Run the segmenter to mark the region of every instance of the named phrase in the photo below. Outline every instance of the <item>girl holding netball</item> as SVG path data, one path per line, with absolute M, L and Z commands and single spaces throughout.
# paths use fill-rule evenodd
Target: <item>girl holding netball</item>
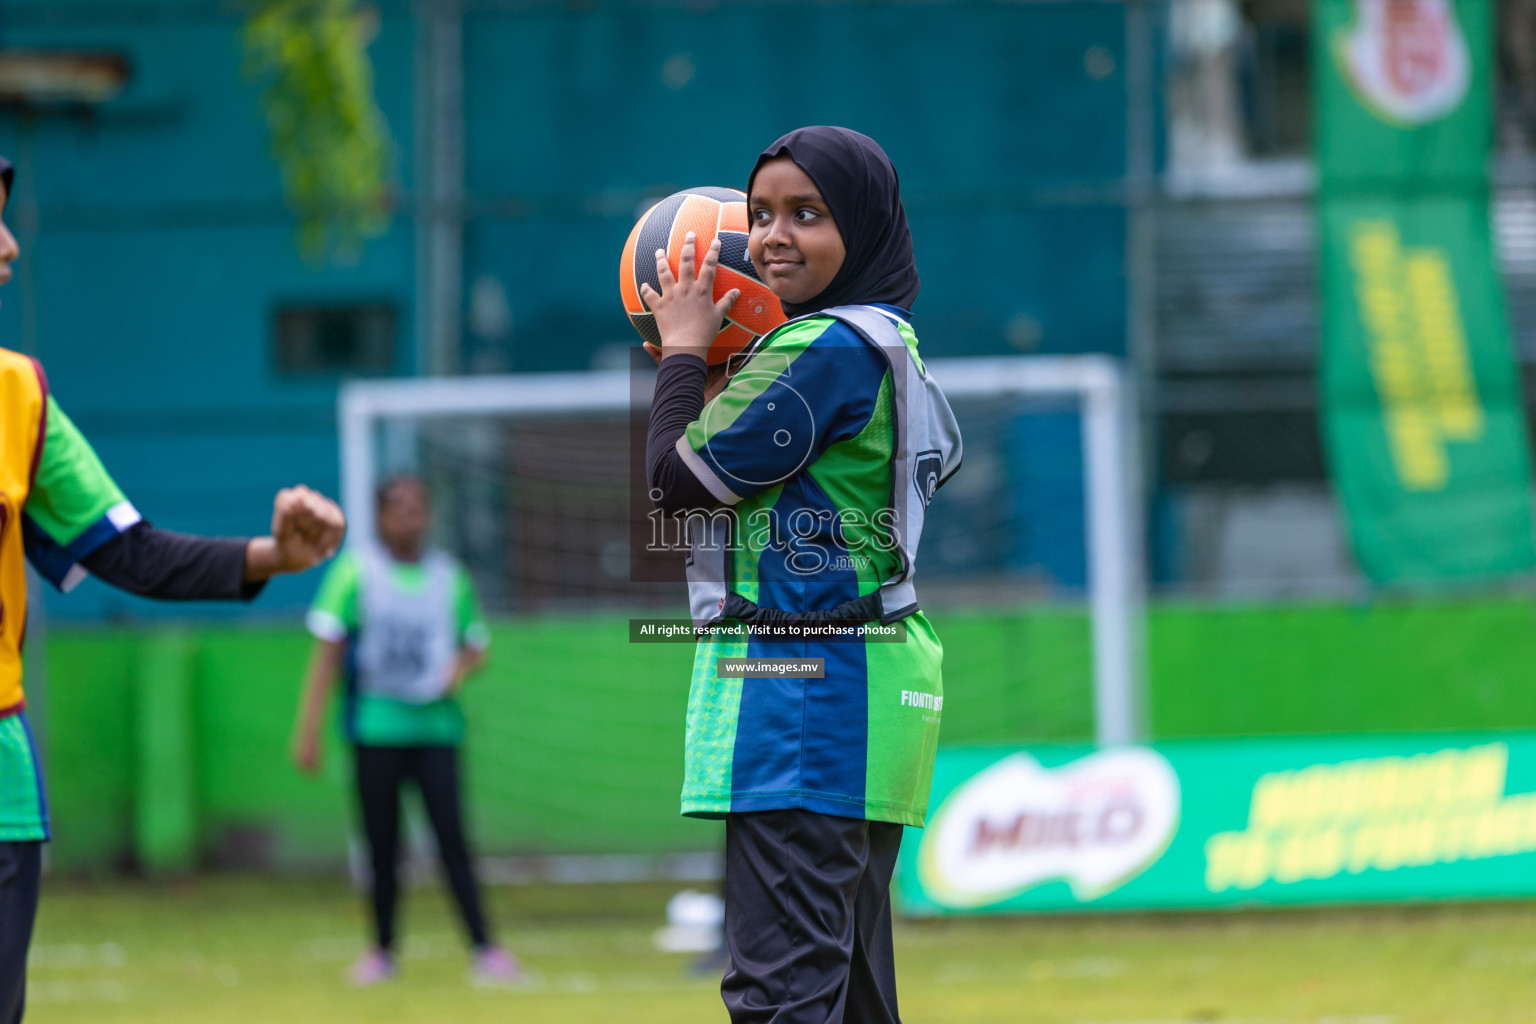
M 642 289 L 663 341 L 647 448 L 649 482 L 658 507 L 690 516 L 690 604 L 704 634 L 697 648 L 687 718 L 683 814 L 727 820 L 726 927 L 730 961 L 721 992 L 734 1022 L 898 1022 L 889 889 L 903 826 L 924 824 L 942 703 L 941 646 L 917 601 L 912 572 L 927 501 L 959 463 L 960 440 L 947 404 L 919 358 L 909 310 L 920 286 L 894 167 L 875 141 L 844 128 L 812 127 L 789 133 L 761 154 L 748 181 L 749 252 L 754 269 L 792 318 L 757 344 L 720 394 L 706 400 L 706 350 L 738 293 L 712 301 L 718 241 L 696 262 L 693 244 L 684 244 L 677 276 L 657 252 L 660 289 Z M 901 642 L 876 642 L 876 625 L 895 628 Z M 750 634 L 707 627 L 750 626 Z

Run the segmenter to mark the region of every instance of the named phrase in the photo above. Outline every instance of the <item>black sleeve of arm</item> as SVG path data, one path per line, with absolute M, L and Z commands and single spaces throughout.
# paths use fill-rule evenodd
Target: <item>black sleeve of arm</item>
M 684 462 L 676 449 L 676 443 L 684 434 L 688 424 L 697 418 L 705 405 L 704 395 L 707 370 L 704 359 L 691 355 L 674 355 L 663 360 L 658 371 L 647 438 L 646 460 L 648 485 L 653 495 L 660 494 L 654 505 L 665 512 L 676 513 L 715 508 L 722 505 L 699 480 Z
M 157 529 L 142 521 L 80 559 L 84 568 L 108 584 L 133 594 L 163 600 L 251 600 L 263 587 L 265 583 L 244 581 L 246 539 L 208 538 Z

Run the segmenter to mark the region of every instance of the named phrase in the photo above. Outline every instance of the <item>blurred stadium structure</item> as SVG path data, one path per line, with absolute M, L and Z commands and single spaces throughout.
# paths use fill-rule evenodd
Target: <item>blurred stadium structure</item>
M 635 339 L 613 295 L 617 247 L 647 200 L 696 183 L 739 183 L 757 150 L 785 130 L 807 121 L 846 122 L 888 142 L 922 248 L 924 344 L 937 356 L 1126 351 L 1126 233 L 1131 141 L 1143 183 L 1152 180 L 1155 8 L 1140 5 L 963 3 L 921 7 L 804 4 L 809 41 L 783 70 L 799 83 L 784 105 L 745 103 L 719 83 L 741 81 L 740 41 L 772 34 L 784 12 L 735 3 L 700 11 L 619 4 L 588 10 L 512 3 L 388 2 L 370 7 L 376 95 L 396 145 L 395 218 L 353 266 L 308 267 L 297 253 L 254 90 L 238 70 L 238 13 L 211 0 L 102 3 L 83 8 L 29 0 L 7 6 L 0 42 L 9 49 L 117 53 L 130 71 L 119 92 L 98 104 L 23 104 L 0 114 L 0 149 L 19 154 L 20 182 L 11 213 L 30 255 L 10 300 L 0 304 L 0 332 L 50 366 L 55 391 L 147 514 L 166 524 L 219 533 L 251 529 L 269 490 L 293 476 L 335 489 L 334 390 L 342 377 L 621 367 Z M 166 615 L 93 585 L 51 609 L 59 619 Z M 311 580 L 273 586 L 264 610 L 296 610 L 308 597 Z M 633 127 L 640 117 L 709 128 L 688 140 Z M 899 64 L 903 80 L 878 91 L 862 87 Z
M 9 5 L 0 32 L 7 58 L 0 143 L 23 167 L 10 213 L 29 255 L 0 317 L 5 337 L 46 360 L 59 394 L 138 503 L 163 521 L 209 532 L 249 530 L 265 493 L 292 476 L 335 487 L 333 394 L 342 376 L 581 369 L 618 366 L 631 339 L 609 293 L 613 242 L 647 198 L 698 180 L 733 182 L 762 141 L 808 117 L 857 124 L 887 142 L 900 167 L 922 250 L 924 344 L 938 356 L 1094 351 L 1125 355 L 1143 382 L 1151 465 L 1149 550 L 1155 583 L 1171 594 L 1257 598 L 1360 592 L 1330 497 L 1316 427 L 1316 254 L 1308 132 L 1306 8 L 1296 0 L 1022 4 L 958 3 L 919 8 L 806 5 L 820 38 L 867 37 L 905 68 L 906 87 L 870 92 L 849 87 L 870 69 L 814 48 L 803 56 L 804 108 L 743 111 L 709 84 L 736 75 L 718 39 L 748 38 L 770 13 L 730 4 L 701 14 L 616 6 L 559 12 L 507 2 L 376 4 L 372 45 L 378 97 L 398 147 L 395 224 L 350 267 L 308 268 L 295 252 L 252 90 L 237 73 L 237 16 L 213 3 L 98 3 L 87 9 L 26 0 Z M 1536 361 L 1536 161 L 1530 156 L 1536 76 L 1523 0 L 1504 3 L 1501 150 L 1496 170 L 1498 238 L 1523 365 Z M 25 92 L 37 52 L 87 55 L 125 79 L 76 101 Z M 1047 534 L 1034 548 L 1044 575 L 1070 590 L 1082 573 L 1062 552 L 1077 513 L 1042 498 Z M 59 619 L 139 618 L 175 614 L 92 587 L 50 609 Z M 690 149 L 628 130 L 632 108 L 663 120 L 711 123 L 710 144 Z M 310 581 L 279 584 L 263 609 L 298 608 Z
M 1156 353 L 1150 386 L 1156 418 L 1159 493 L 1153 519 L 1163 521 L 1154 572 L 1163 594 L 1255 600 L 1363 596 L 1369 589 L 1355 566 L 1328 476 L 1320 432 L 1317 377 L 1319 337 L 1315 170 L 1309 156 L 1309 37 L 1306 5 L 1285 0 L 1239 4 L 1193 0 L 1170 8 L 1167 107 L 1169 152 L 1157 207 L 1155 257 Z M 1530 3 L 1513 0 L 1500 4 L 1499 149 L 1493 170 L 1495 234 L 1528 409 L 1536 402 L 1536 108 L 1536 44 Z
M 308 267 L 297 254 L 253 91 L 238 73 L 238 14 L 213 0 L 11 0 L 0 19 L 0 70 L 17 50 L 114 55 L 121 91 L 63 103 L 0 91 L 0 151 L 18 156 L 18 192 L 7 211 L 26 254 L 0 303 L 0 339 L 43 359 L 57 394 L 137 504 L 162 526 L 230 533 L 259 529 L 272 489 L 295 478 L 337 491 L 336 392 L 344 379 L 622 369 L 636 341 L 614 293 L 612 267 L 635 214 L 652 198 L 695 183 L 738 184 L 756 151 L 801 122 L 847 123 L 881 140 L 901 172 L 924 280 L 917 321 L 929 358 L 1100 353 L 1123 359 L 1139 386 L 1155 735 L 1536 725 L 1522 677 L 1536 651 L 1524 579 L 1497 580 L 1444 597 L 1375 602 L 1350 553 L 1319 437 L 1315 173 L 1309 157 L 1309 37 L 1306 5 L 1295 0 L 884 4 L 542 5 L 511 0 L 381 0 L 370 45 L 378 98 L 397 148 L 394 223 L 352 266 Z M 444 539 L 466 557 L 502 625 L 475 758 L 487 843 L 499 850 L 570 852 L 697 849 L 707 827 L 673 821 L 684 651 L 593 647 L 633 609 L 676 601 L 676 588 L 629 588 L 611 529 L 629 453 L 618 421 L 559 428 L 486 424 L 398 433 L 381 444 L 386 467 L 420 466 L 439 484 Z M 305 642 L 293 623 L 315 580 L 276 585 L 248 615 L 282 621 L 266 631 L 224 630 L 90 585 L 64 601 L 50 597 L 48 733 L 62 865 L 97 866 L 147 843 L 229 864 L 314 862 L 332 854 L 339 787 L 317 796 L 278 767 Z M 946 708 L 945 741 L 1077 738 L 1090 733 L 1080 424 L 1069 409 L 975 410 L 966 469 L 944 493 L 955 524 L 924 544 L 924 593 L 945 613 L 946 668 L 972 695 Z M 1529 410 L 1536 393 L 1536 3 L 1504 0 L 1495 189 L 1496 233 Z M 143 765 L 151 708 L 164 708 L 197 736 L 186 755 L 205 763 L 177 813 L 145 819 L 140 788 L 187 768 L 173 759 Z M 741 41 L 773 35 L 789 10 L 809 28 L 785 68 L 793 93 L 754 103 Z M 565 688 L 563 697 L 519 690 L 522 673 Z M 106 620 L 140 627 L 144 634 L 62 628 Z M 166 614 L 195 622 L 168 634 L 155 621 Z M 609 742 L 620 764 L 592 760 Z M 145 665 L 182 666 L 151 680 Z

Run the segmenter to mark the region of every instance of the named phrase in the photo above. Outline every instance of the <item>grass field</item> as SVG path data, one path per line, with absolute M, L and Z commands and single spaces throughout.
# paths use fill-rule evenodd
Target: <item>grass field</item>
M 32 958 L 30 1024 L 272 1022 L 282 1024 L 436 1022 L 546 1024 L 581 1022 L 724 1022 L 715 978 L 690 977 L 687 957 L 657 953 L 649 942 L 676 883 L 491 888 L 495 917 L 532 974 L 517 990 L 481 990 L 465 983 L 465 958 L 445 902 L 435 887 L 409 894 L 402 979 L 376 990 L 353 991 L 340 982 L 343 969 L 361 948 L 362 916 L 357 899 L 343 884 L 220 878 L 170 885 L 49 883 Z M 1399 909 L 1257 913 L 1234 915 L 929 921 L 899 925 L 897 937 L 903 1016 L 907 1024 L 982 1024 L 1205 1021 L 1328 1024 L 1530 1022 L 1536 1012 L 1536 905 L 1487 905 Z

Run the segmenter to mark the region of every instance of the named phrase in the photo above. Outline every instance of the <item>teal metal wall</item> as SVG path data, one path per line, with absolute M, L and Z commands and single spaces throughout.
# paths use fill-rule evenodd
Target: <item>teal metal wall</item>
M 916 307 L 925 349 L 935 355 L 1123 350 L 1125 312 L 1123 178 L 1126 168 L 1125 8 L 1115 3 L 1069 0 L 1059 3 L 723 4 L 696 11 L 617 2 L 575 6 L 471 1 L 464 14 L 466 152 L 465 290 L 487 275 L 504 287 L 513 315 L 509 337 L 463 340 L 465 368 L 523 371 L 583 368 L 635 340 L 617 301 L 613 270 L 625 235 L 644 202 L 689 184 L 742 184 L 757 152 L 780 133 L 803 123 L 846 123 L 880 139 L 901 171 L 925 287 Z M 252 86 L 241 78 L 238 7 L 215 0 L 10 0 L 0 13 L 0 45 L 122 53 L 132 68 L 128 90 L 90 115 L 0 113 L 0 151 L 15 156 L 24 173 L 7 220 L 31 213 L 22 272 L 0 294 L 0 345 L 36 350 L 62 403 L 83 427 L 136 505 L 161 526 L 218 534 L 259 531 L 273 490 L 295 480 L 335 491 L 334 377 L 287 379 L 276 374 L 271 355 L 272 310 L 287 303 L 392 302 L 398 311 L 397 373 L 413 369 L 416 259 L 414 226 L 404 212 L 354 267 L 313 269 L 298 258 Z M 407 3 L 387 0 L 371 50 L 379 100 L 395 140 L 399 208 L 412 209 L 414 21 Z M 129 618 L 162 612 L 92 582 L 49 610 L 59 618 Z M 258 607 L 270 612 L 297 608 L 315 584 L 312 577 L 275 583 Z
M 742 188 L 758 152 L 779 135 L 806 123 L 835 123 L 857 128 L 883 143 L 901 174 L 924 286 L 916 308 L 925 348 L 942 355 L 1018 352 L 1007 340 L 1010 323 L 1039 325 L 1039 351 L 1123 350 L 1123 210 L 1106 199 L 1125 173 L 1124 10 L 1113 3 L 943 3 L 928 5 L 723 5 L 706 13 L 608 5 L 594 11 L 473 9 L 466 22 L 468 188 L 479 204 L 465 247 L 469 275 L 491 272 L 507 283 L 520 336 L 632 343 L 630 328 L 617 313 L 609 271 L 642 203 L 688 185 L 721 184 Z M 515 346 L 511 367 L 531 370 L 581 365 L 579 344 Z M 1088 72 L 1097 56 L 1115 68 L 1099 79 Z

